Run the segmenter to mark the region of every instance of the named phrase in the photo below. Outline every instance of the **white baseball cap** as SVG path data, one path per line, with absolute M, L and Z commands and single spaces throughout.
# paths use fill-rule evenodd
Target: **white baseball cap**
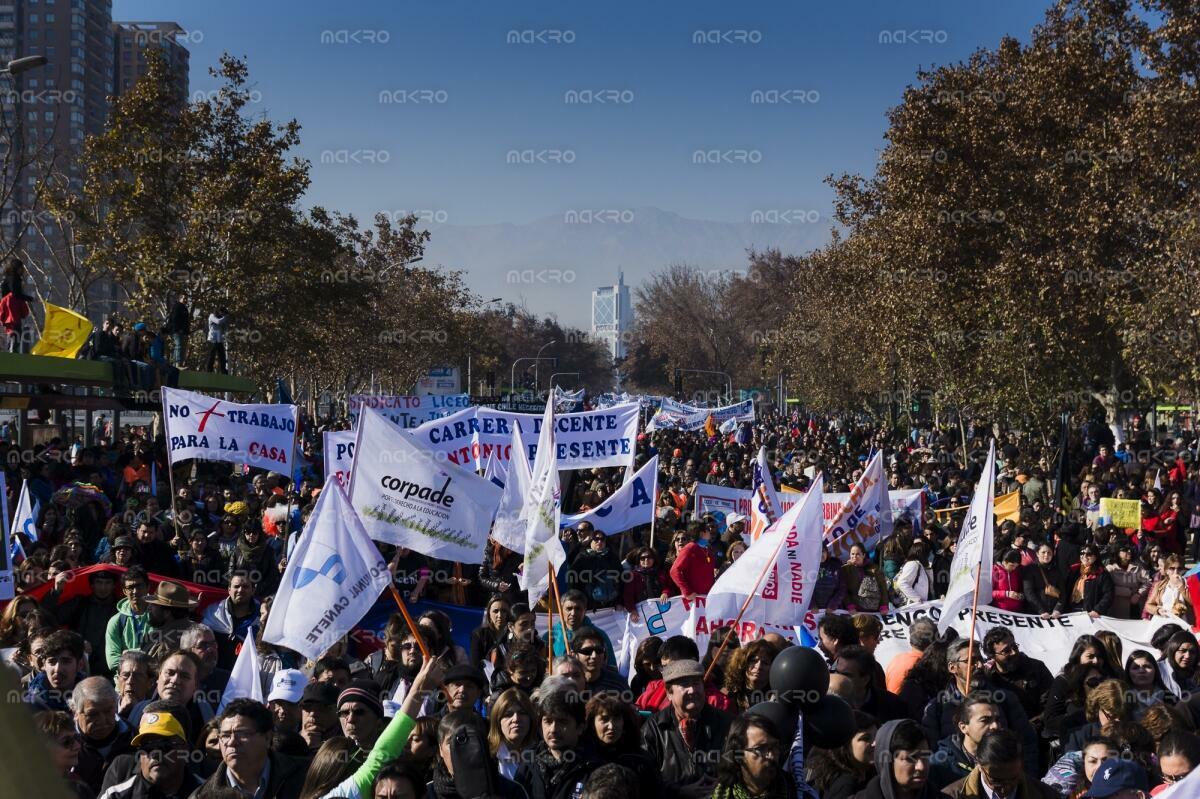
M 267 698 L 267 702 L 280 700 L 295 703 L 300 703 L 304 689 L 309 681 L 307 676 L 302 672 L 296 669 L 286 669 L 276 673 L 272 680 L 270 693 Z
M 742 522 L 746 521 L 746 518 L 740 514 L 735 512 L 735 513 L 726 514 L 725 521 L 727 525 L 731 525 L 735 523 Z

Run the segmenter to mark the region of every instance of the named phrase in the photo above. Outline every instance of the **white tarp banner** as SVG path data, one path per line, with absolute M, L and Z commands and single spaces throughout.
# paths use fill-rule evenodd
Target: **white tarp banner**
M 707 420 L 711 416 L 718 428 L 727 421 L 738 423 L 747 421 L 754 422 L 755 414 L 753 399 L 717 408 L 704 408 L 682 404 L 664 396 L 659 410 L 645 427 L 647 431 L 667 429 L 694 431 L 703 429 Z
M 466 563 L 482 562 L 488 532 L 500 500 L 501 488 L 470 471 L 447 463 L 437 454 L 425 450 L 410 436 L 372 409 L 364 408 L 357 432 L 350 496 L 354 508 L 371 538 L 411 549 L 434 558 Z
M 415 428 L 428 421 L 444 417 L 471 407 L 470 398 L 468 394 L 425 395 L 421 396 L 405 395 L 383 395 L 353 394 L 349 396 L 348 409 L 351 425 L 356 428 L 361 410 L 364 406 L 380 411 L 390 421 L 397 426 L 406 429 Z
M 748 517 L 751 509 L 752 493 L 748 490 L 724 487 L 702 483 L 697 486 L 695 494 L 695 514 L 697 518 L 708 512 L 723 518 L 729 513 L 735 512 Z M 923 505 L 924 492 L 919 489 L 905 489 L 888 491 L 893 519 L 909 518 L 919 529 Z M 825 493 L 823 513 L 826 524 L 835 518 L 851 497 L 851 493 L 840 492 L 836 493 Z M 785 512 L 805 495 L 784 490 L 778 494 L 781 514 Z
M 429 451 L 443 453 L 450 462 L 474 470 L 482 470 L 492 455 L 503 465 L 511 458 L 511 434 L 515 423 L 519 423 L 524 435 L 530 462 L 536 459 L 542 414 L 524 414 L 483 407 L 471 407 L 444 418 L 426 422 L 411 433 Z M 555 415 L 557 470 L 631 466 L 635 452 L 638 420 L 637 403 L 627 403 L 609 408 Z
M 352 469 L 356 432 L 351 431 L 328 431 L 323 433 L 323 450 L 325 474 L 327 481 L 330 477 L 336 479 L 345 490 L 349 490 Z
M 368 535 L 341 486 L 335 481 L 329 481 L 318 498 L 317 504 L 288 561 L 263 632 L 264 640 L 297 651 L 312 661 L 317 659 L 359 623 L 391 581 L 391 575 L 375 544 Z M 249 640 L 243 648 L 255 648 Z
M 593 528 L 608 535 L 614 535 L 638 526 L 652 524 L 654 509 L 654 499 L 657 491 L 658 459 L 656 454 L 628 481 L 596 508 L 576 514 L 561 514 L 560 527 L 575 527 L 581 522 L 587 521 L 592 524 Z
M 197 393 L 164 387 L 162 391 L 163 415 L 170 464 L 189 459 L 227 461 L 262 468 L 288 475 L 292 473 L 297 425 L 297 409 L 295 405 L 275 404 L 238 404 Z

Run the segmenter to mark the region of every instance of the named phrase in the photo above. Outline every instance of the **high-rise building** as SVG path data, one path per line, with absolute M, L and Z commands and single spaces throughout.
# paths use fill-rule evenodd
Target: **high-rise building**
M 146 54 L 148 49 L 160 47 L 174 75 L 182 95 L 186 96 L 189 85 L 189 71 L 190 53 L 179 41 L 187 35 L 181 26 L 173 22 L 121 22 L 112 23 L 114 46 L 114 85 L 117 96 L 130 92 L 147 69 Z
M 629 287 L 623 283 L 623 273 L 619 272 L 616 285 L 596 288 L 592 293 L 592 322 L 591 331 L 594 338 L 605 342 L 613 358 L 618 359 L 626 355 L 626 334 L 632 324 L 632 307 L 630 301 Z
M 189 53 L 177 40 L 183 29 L 174 23 L 158 22 L 113 23 L 111 0 L 0 0 L 0 65 L 12 59 L 41 54 L 48 63 L 11 77 L 0 77 L 0 109 L 4 114 L 0 130 L 0 154 L 10 144 L 26 157 L 9 159 L 9 172 L 0 176 L 13 190 L 6 199 L 0 220 L 7 243 L 22 238 L 18 252 L 49 287 L 49 300 L 64 300 L 54 278 L 61 276 L 57 264 L 69 262 L 63 232 L 52 228 L 50 218 L 37 208 L 36 189 L 49 169 L 69 182 L 73 190 L 83 188 L 77 160 L 86 136 L 102 134 L 107 126 L 111 97 L 129 89 L 145 69 L 145 50 L 160 46 L 178 75 L 184 95 L 187 91 Z M 95 285 L 92 294 L 94 315 L 112 310 L 119 296 L 113 285 Z

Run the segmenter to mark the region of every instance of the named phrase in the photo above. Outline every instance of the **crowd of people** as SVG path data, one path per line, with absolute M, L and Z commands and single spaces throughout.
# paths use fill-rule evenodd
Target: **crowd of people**
M 379 543 L 405 599 L 479 607 L 479 626 L 461 631 L 436 607 L 417 614 L 414 630 L 396 613 L 377 634 L 353 633 L 313 662 L 262 639 L 263 628 L 286 562 L 323 485 L 319 441 L 305 443 L 301 481 L 212 463 L 179 465 L 170 495 L 162 443 L 124 429 L 90 447 L 57 441 L 27 451 L 0 440 L 12 508 L 23 480 L 40 510 L 32 530 L 15 530 L 24 556 L 16 570 L 17 596 L 0 613 L 0 644 L 60 774 L 81 797 L 321 797 L 550 799 L 668 797 L 871 799 L 1135 797 L 1159 792 L 1200 766 L 1199 653 L 1183 566 L 1196 542 L 1200 479 L 1190 433 L 1150 429 L 1138 418 L 1119 433 L 1093 419 L 1074 427 L 1066 444 L 1069 500 L 1057 491 L 1058 444 L 976 420 L 939 429 L 928 423 L 903 431 L 867 416 L 765 415 L 727 435 L 669 431 L 638 435 L 638 466 L 657 453 L 660 469 L 654 527 L 607 536 L 584 524 L 561 531 L 566 554 L 552 629 L 542 631 L 519 581 L 523 557 L 492 542 L 481 564 L 449 563 Z M 745 643 L 723 628 L 703 648 L 676 629 L 643 640 L 624 676 L 612 640 L 588 615 L 612 607 L 635 614 L 644 599 L 703 596 L 746 548 L 746 520 L 736 514 L 694 517 L 694 494 L 702 482 L 745 489 L 759 448 L 766 446 L 776 485 L 804 492 L 819 471 L 831 491 L 849 490 L 873 452 L 883 452 L 890 487 L 923 490 L 925 513 L 896 521 L 893 535 L 873 550 L 856 546 L 845 563 L 823 553 L 811 608 L 821 612 L 817 648 L 829 668 L 829 691 L 852 709 L 840 739 L 767 713 L 773 663 L 795 642 L 773 634 Z M 992 606 L 1048 616 L 1079 612 L 1127 619 L 1164 617 L 1150 648 L 1124 652 L 1116 635 L 1080 636 L 1058 674 L 1021 652 L 1010 630 L 997 628 L 973 644 L 918 617 L 907 632 L 911 650 L 882 664 L 875 656 L 883 630 L 878 614 L 944 594 L 962 510 L 979 479 L 988 437 L 997 438 L 997 494 L 1020 491 L 1020 518 L 997 526 Z M 622 483 L 620 469 L 572 471 L 563 491 L 565 512 L 596 506 Z M 240 649 L 257 649 L 263 702 L 241 697 L 220 706 Z M 1141 499 L 1142 526 L 1114 529 L 1097 511 L 1102 497 Z

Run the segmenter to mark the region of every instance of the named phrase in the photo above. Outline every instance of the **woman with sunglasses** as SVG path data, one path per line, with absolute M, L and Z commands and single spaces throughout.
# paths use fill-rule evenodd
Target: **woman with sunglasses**
M 1081 547 L 1079 554 L 1079 563 L 1071 566 L 1064 584 L 1064 589 L 1055 609 L 1054 615 L 1077 612 L 1086 612 L 1093 620 L 1107 614 L 1113 603 L 1115 592 L 1115 585 L 1111 576 L 1101 563 L 1099 557 L 1099 550 L 1092 543 Z
M 62 711 L 43 711 L 33 715 L 34 726 L 44 738 L 53 763 L 70 790 L 81 799 L 93 797 L 92 789 L 75 777 L 74 772 L 78 763 L 83 742 L 76 730 L 75 724 L 70 714 Z
M 1194 612 L 1191 604 L 1190 595 L 1183 577 L 1184 570 L 1183 563 L 1178 555 L 1172 554 L 1165 559 L 1165 575 L 1154 583 L 1147 598 L 1143 614 L 1143 619 L 1151 619 L 1155 617 L 1175 617 L 1185 620 L 1190 626 L 1194 621 Z
M 639 620 L 637 607 L 640 602 L 653 599 L 664 599 L 678 592 L 662 563 L 658 554 L 652 547 L 641 547 L 632 551 L 626 558 L 625 563 L 628 568 L 622 588 L 622 604 L 635 623 Z

